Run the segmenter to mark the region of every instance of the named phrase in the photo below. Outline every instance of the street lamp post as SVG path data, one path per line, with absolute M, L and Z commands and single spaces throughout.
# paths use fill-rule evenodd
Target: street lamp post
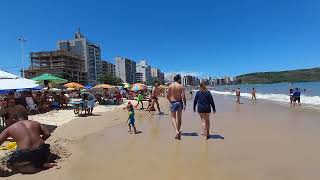
M 24 74 L 24 43 L 27 41 L 22 35 L 19 39 L 18 37 L 19 44 L 20 42 L 21 50 L 21 62 L 22 76 L 22 77 L 26 76 Z

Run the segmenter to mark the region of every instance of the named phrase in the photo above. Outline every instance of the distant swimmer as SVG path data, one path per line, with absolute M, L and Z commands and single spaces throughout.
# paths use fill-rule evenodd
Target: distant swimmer
M 256 92 L 255 88 L 252 88 L 251 95 L 252 95 L 252 99 L 255 99 L 256 101 Z
M 240 88 L 236 88 L 238 89 L 234 92 L 236 92 L 237 99 L 236 103 L 240 104 L 240 97 L 241 91 L 240 93 Z

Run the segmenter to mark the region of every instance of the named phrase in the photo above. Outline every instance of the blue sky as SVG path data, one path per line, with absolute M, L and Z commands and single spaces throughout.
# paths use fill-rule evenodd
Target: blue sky
M 128 57 L 137 61 L 144 58 L 148 59 L 152 66 L 156 66 L 167 72 L 188 72 L 196 74 L 216 76 L 233 75 L 261 71 L 274 71 L 292 69 L 316 67 L 320 66 L 320 1 L 316 0 L 203 0 L 196 1 L 178 0 L 161 0 L 156 1 L 144 0 L 108 0 L 104 1 L 92 0 L 40 0 L 1 0 L 0 5 L 0 41 L 0 69 L 18 74 L 18 68 L 13 68 L 21 65 L 21 52 L 17 38 L 22 35 L 28 40 L 25 46 L 27 58 L 29 51 L 56 50 L 56 41 L 62 39 L 71 39 L 78 26 L 84 35 L 102 47 L 102 58 L 113 62 L 114 57 L 118 55 Z

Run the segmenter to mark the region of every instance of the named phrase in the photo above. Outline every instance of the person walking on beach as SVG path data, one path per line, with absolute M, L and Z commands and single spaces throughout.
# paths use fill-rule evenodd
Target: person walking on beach
M 159 106 L 158 98 L 161 93 L 161 89 L 159 87 L 159 83 L 155 83 L 155 87 L 153 88 L 151 97 L 152 101 L 152 105 L 151 105 L 152 107 L 150 108 L 154 108 L 154 104 L 158 105 L 157 106 L 157 108 L 159 112 L 159 114 L 163 114 L 160 109 L 160 104 Z
M 252 88 L 251 94 L 252 96 L 252 101 L 253 99 L 256 100 L 256 92 L 255 88 Z
M 236 93 L 237 100 L 236 103 L 240 104 L 240 95 L 241 91 L 240 93 L 240 88 L 237 88 Z
M 294 105 L 295 105 L 297 101 L 300 106 L 300 100 L 301 92 L 297 87 L 293 93 L 293 99 Z
M 213 98 L 211 93 L 207 89 L 205 84 L 201 82 L 200 86 L 200 90 L 196 93 L 194 101 L 193 108 L 194 112 L 196 112 L 196 106 L 197 108 L 197 112 L 199 113 L 202 125 L 203 133 L 203 134 L 206 140 L 210 138 L 210 132 L 209 134 L 210 126 L 210 119 L 211 107 L 213 111 L 214 114 L 216 111 L 216 110 Z
M 289 96 L 291 105 L 292 104 L 294 99 L 293 98 L 293 93 L 294 91 L 291 87 L 289 90 Z
M 175 76 L 174 79 L 175 82 L 171 84 L 168 88 L 167 99 L 169 100 L 170 104 L 171 115 L 172 121 L 173 126 L 176 132 L 176 134 L 175 139 L 180 140 L 181 140 L 181 132 L 180 130 L 182 122 L 182 112 L 183 108 L 185 111 L 186 107 L 186 101 L 185 90 L 181 84 L 181 77 L 179 74 Z
M 141 106 L 143 106 L 139 109 L 144 109 L 143 101 L 144 97 L 141 91 L 139 91 L 138 94 L 137 98 L 137 102 L 136 109 L 138 107 L 141 102 Z
M 132 104 L 130 103 L 129 102 L 126 108 L 128 111 L 128 119 L 126 123 L 128 125 L 129 131 L 127 132 L 132 132 L 132 127 L 134 131 L 134 134 L 137 134 L 138 133 L 135 126 L 135 119 L 134 108 Z

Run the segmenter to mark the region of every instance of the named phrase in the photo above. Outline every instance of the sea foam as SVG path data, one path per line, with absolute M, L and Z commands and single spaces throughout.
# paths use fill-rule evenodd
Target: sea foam
M 285 94 L 271 94 L 273 93 L 268 94 L 256 93 L 257 100 L 258 99 L 266 100 L 284 103 L 286 103 L 290 102 L 290 98 L 289 95 Z M 301 103 L 308 105 L 312 105 L 319 106 L 320 104 L 320 96 L 313 96 L 301 95 Z M 219 91 L 211 90 L 211 93 L 216 94 L 222 95 L 235 96 L 235 92 Z M 251 98 L 251 94 L 249 93 L 241 93 L 241 97 L 248 98 L 252 99 Z

